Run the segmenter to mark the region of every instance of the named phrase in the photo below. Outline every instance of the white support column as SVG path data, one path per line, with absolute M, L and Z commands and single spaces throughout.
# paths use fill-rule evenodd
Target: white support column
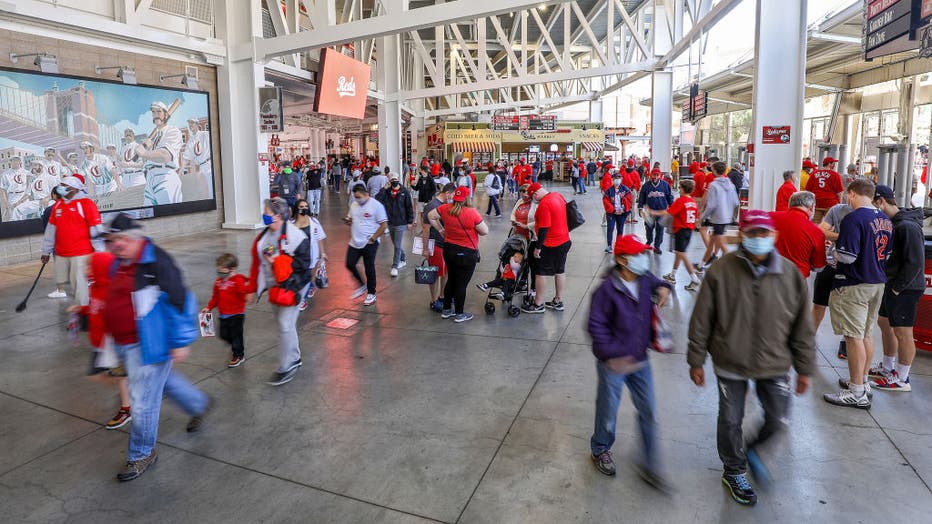
M 427 142 L 425 120 L 424 114 L 425 108 L 425 99 L 414 99 L 409 101 L 416 115 L 412 119 L 411 129 L 412 149 L 412 158 L 409 160 L 420 164 L 420 158 L 426 155 Z M 420 89 L 424 87 L 424 69 L 423 61 L 420 55 L 415 53 L 412 58 L 415 74 L 413 80 L 413 89 Z M 484 72 L 484 61 L 480 60 L 479 70 Z
M 669 172 L 672 158 L 672 126 L 673 104 L 673 70 L 668 66 L 665 70 L 652 72 L 651 150 L 652 163 L 659 162 L 664 172 Z M 682 16 L 682 11 L 674 9 L 671 0 L 655 0 L 652 22 L 653 52 L 655 56 L 663 56 L 673 48 L 672 33 L 677 24 L 673 17 Z
M 754 157 L 750 175 L 749 205 L 753 209 L 773 210 L 775 203 L 775 196 L 778 188 L 782 183 L 782 171 L 798 169 L 802 150 L 802 126 L 805 91 L 806 33 L 807 0 L 795 2 L 777 2 L 757 0 L 757 27 L 755 47 L 755 64 L 753 99 L 753 129 Z M 763 130 L 765 126 L 791 126 L 789 143 L 763 144 Z
M 379 154 L 381 166 L 389 166 L 392 172 L 401 172 L 401 155 L 402 151 L 401 136 L 401 115 L 400 106 L 397 95 L 400 90 L 400 72 L 399 35 L 394 35 L 378 39 L 377 52 L 378 75 L 377 80 L 378 87 L 385 95 L 386 100 L 378 102 L 378 116 Z
M 263 201 L 269 197 L 269 179 L 258 167 L 258 153 L 267 151 L 268 135 L 261 135 L 258 131 L 258 87 L 265 85 L 264 66 L 254 63 L 251 56 L 234 60 L 229 53 L 224 65 L 218 67 L 218 94 L 220 138 L 222 155 L 222 181 L 224 212 L 223 228 L 242 229 L 254 229 L 260 227 Z M 219 38 L 227 43 L 228 49 L 240 46 L 251 46 L 253 37 L 262 35 L 260 0 L 218 0 L 215 5 L 216 23 Z

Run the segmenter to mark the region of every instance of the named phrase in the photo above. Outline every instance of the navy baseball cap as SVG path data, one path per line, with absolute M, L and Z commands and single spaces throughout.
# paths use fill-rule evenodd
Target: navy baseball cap
M 874 199 L 880 198 L 891 199 L 895 199 L 895 195 L 892 188 L 886 185 L 876 185 Z

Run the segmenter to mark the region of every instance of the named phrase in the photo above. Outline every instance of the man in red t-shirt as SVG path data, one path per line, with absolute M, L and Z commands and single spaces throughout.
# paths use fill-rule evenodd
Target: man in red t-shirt
M 694 267 L 686 254 L 689 243 L 696 228 L 699 215 L 699 208 L 697 203 L 691 196 L 695 186 L 694 180 L 684 178 L 679 182 L 680 196 L 663 212 L 673 217 L 672 225 L 674 240 L 674 248 L 675 256 L 672 271 L 662 277 L 671 284 L 675 286 L 676 280 L 675 276 L 681 262 L 685 267 L 692 281 L 684 288 L 688 291 L 695 291 L 699 290 L 700 280 Z
M 62 289 L 70 281 L 77 303 L 82 306 L 88 305 L 89 299 L 86 271 L 87 257 L 96 250 L 92 244 L 102 232 L 101 219 L 97 207 L 84 190 L 84 183 L 74 175 L 65 178 L 55 190 L 61 197 L 54 205 L 45 232 L 41 261 L 47 263 L 52 253 L 56 254 L 55 269 L 58 289 Z
M 832 157 L 826 157 L 822 163 L 824 168 L 814 171 L 810 176 L 805 189 L 815 195 L 816 201 L 816 214 L 813 220 L 820 221 L 829 208 L 839 203 L 844 189 L 840 174 L 835 170 L 838 160 Z
M 783 172 L 784 183 L 778 190 L 776 200 L 775 211 L 787 211 L 789 208 L 789 202 L 790 198 L 797 190 L 794 181 L 795 171 L 791 170 Z
M 539 260 L 535 277 L 536 292 L 533 304 L 522 306 L 522 311 L 529 313 L 543 313 L 546 308 L 563 311 L 564 307 L 561 297 L 565 281 L 565 263 L 571 244 L 566 213 L 566 202 L 560 193 L 550 193 L 538 183 L 532 183 L 528 189 L 528 193 L 538 204 L 535 214 L 535 222 L 539 247 L 534 250 L 533 256 Z M 543 303 L 546 290 L 546 277 L 554 276 L 555 294 L 553 300 Z
M 513 170 L 514 174 L 518 187 L 531 182 L 532 169 L 526 162 L 523 158 L 519 160 L 519 164 Z
M 809 277 L 812 271 L 818 271 L 826 266 L 825 235 L 821 228 L 811 221 L 816 208 L 816 197 L 810 191 L 795 192 L 789 200 L 789 210 L 772 213 L 775 226 L 778 233 L 775 246 L 778 253 L 793 262 L 805 278 Z

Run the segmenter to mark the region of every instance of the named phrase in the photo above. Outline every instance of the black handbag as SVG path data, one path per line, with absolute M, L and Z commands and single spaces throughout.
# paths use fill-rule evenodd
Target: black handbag
M 417 284 L 425 284 L 430 285 L 436 282 L 439 270 L 439 266 L 427 265 L 427 259 L 424 259 L 420 265 L 415 267 L 414 276 Z
M 566 205 L 567 225 L 569 231 L 572 231 L 585 223 L 585 218 L 579 209 L 574 199 L 565 203 Z

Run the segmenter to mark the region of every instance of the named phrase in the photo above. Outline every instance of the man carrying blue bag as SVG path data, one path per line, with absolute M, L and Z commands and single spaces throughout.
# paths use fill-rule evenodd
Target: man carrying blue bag
M 134 480 L 158 460 L 155 448 L 163 392 L 192 417 L 187 426 L 187 432 L 195 432 L 203 425 L 204 417 L 211 406 L 210 398 L 173 369 L 171 363 L 183 361 L 189 353 L 188 346 L 198 337 L 196 298 L 184 286 L 180 271 L 172 257 L 142 234 L 141 225 L 126 214 L 119 213 L 105 229 L 106 247 L 116 257 L 103 316 L 107 332 L 113 337 L 115 348 L 127 371 L 130 397 L 134 409 L 126 465 L 116 478 L 121 481 Z

